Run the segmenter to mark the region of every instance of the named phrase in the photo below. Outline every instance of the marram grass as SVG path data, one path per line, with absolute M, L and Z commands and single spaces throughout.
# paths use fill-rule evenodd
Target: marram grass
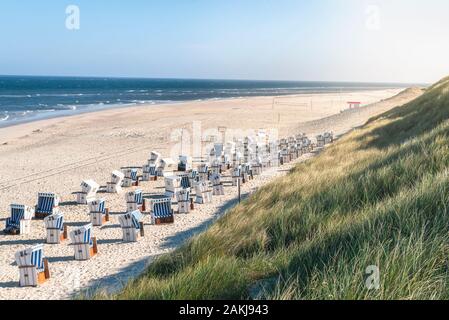
M 444 79 L 416 100 L 369 121 L 363 128 L 353 131 L 315 158 L 296 166 L 292 173 L 265 186 L 249 199 L 233 209 L 206 231 L 172 253 L 162 256 L 138 279 L 129 283 L 122 291 L 114 295 L 96 294 L 98 299 L 250 299 L 254 297 L 271 299 L 449 299 L 449 79 Z M 367 290 L 365 269 L 370 266 L 378 266 L 380 273 L 378 290 Z

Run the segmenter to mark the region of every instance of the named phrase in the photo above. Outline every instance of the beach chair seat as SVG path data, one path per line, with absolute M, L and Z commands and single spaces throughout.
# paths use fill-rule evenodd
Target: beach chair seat
M 123 187 L 127 188 L 135 186 L 138 186 L 139 182 L 138 175 L 138 170 L 136 169 L 124 169 L 123 172 L 125 177 L 124 178 L 122 184 Z
M 220 196 L 224 195 L 224 187 L 222 181 L 221 183 L 221 178 L 220 174 L 213 173 L 211 177 L 211 180 L 213 188 L 213 195 L 216 196 Z
M 91 201 L 95 199 L 96 195 L 100 188 L 100 185 L 95 182 L 96 181 L 90 180 L 86 180 L 81 183 L 81 192 L 77 192 L 77 198 L 76 202 L 79 204 L 84 204 L 84 205 Z
M 121 193 L 122 191 L 122 184 L 125 177 L 124 173 L 120 171 L 116 170 L 114 170 L 111 175 L 111 182 L 108 182 L 107 185 L 107 193 Z
M 10 217 L 6 219 L 6 225 L 4 231 L 4 233 L 11 235 L 20 235 L 29 234 L 31 230 L 31 220 L 35 214 L 32 208 L 25 205 L 10 204 Z
M 64 222 L 64 216 L 61 212 L 53 215 L 48 216 L 44 219 L 44 223 L 46 230 L 47 234 L 46 241 L 49 244 L 59 244 L 67 239 L 67 228 Z
M 122 229 L 123 235 L 123 242 L 137 242 L 139 238 L 144 236 L 144 226 L 142 221 L 143 217 L 142 213 L 138 210 L 136 210 L 119 216 L 119 222 Z
M 48 260 L 44 258 L 43 249 L 43 245 L 37 245 L 28 249 L 20 251 L 15 254 L 15 261 L 18 266 L 19 270 L 19 285 L 22 287 L 35 287 L 41 284 L 50 279 L 50 274 L 48 264 Z
M 153 199 L 151 202 L 151 223 L 157 225 L 174 223 L 174 214 L 173 210 L 171 206 L 171 198 L 162 198 L 160 199 Z
M 196 194 L 195 203 L 202 204 L 210 203 L 212 200 L 212 189 L 211 191 L 208 185 L 208 182 L 204 181 L 200 181 L 195 184 L 195 192 Z
M 142 181 L 156 181 L 157 179 L 157 170 L 156 165 L 152 164 L 150 165 L 145 165 L 143 168 Z
M 106 206 L 105 199 L 97 199 L 88 203 L 90 220 L 93 226 L 101 226 L 108 222 L 109 222 L 109 210 Z
M 126 193 L 127 211 L 128 212 L 132 212 L 138 210 L 142 211 L 140 212 L 145 212 L 146 210 L 145 202 L 143 196 L 143 192 L 141 189 L 137 189 L 133 191 L 131 191 Z
M 193 199 L 190 198 L 190 188 L 186 188 L 188 189 L 183 189 L 176 194 L 177 201 L 178 207 L 178 213 L 182 214 L 186 214 L 190 213 L 190 211 L 194 209 L 193 204 Z
M 92 224 L 88 224 L 77 229 L 70 232 L 70 236 L 72 243 L 74 247 L 74 256 L 75 260 L 81 261 L 88 260 L 95 256 L 98 252 L 97 243 L 96 238 L 92 236 Z
M 48 216 L 53 214 L 58 213 L 60 200 L 59 196 L 53 193 L 39 193 L 38 196 L 38 202 L 35 208 L 35 218 L 39 219 L 43 219 Z

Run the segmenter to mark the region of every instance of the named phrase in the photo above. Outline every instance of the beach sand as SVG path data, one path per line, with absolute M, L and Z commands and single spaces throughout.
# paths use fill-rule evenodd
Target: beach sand
M 73 205 L 76 196 L 71 193 L 79 191 L 81 180 L 93 179 L 104 186 L 110 179 L 111 172 L 122 167 L 141 166 L 146 163 L 150 151 L 157 150 L 167 157 L 180 151 L 173 145 L 179 144 L 175 138 L 183 127 L 184 154 L 189 149 L 186 140 L 193 139 L 195 129 L 201 133 L 201 141 L 207 140 L 208 133 L 216 131 L 218 126 L 224 126 L 229 131 L 265 128 L 278 131 L 280 137 L 305 131 L 313 140 L 316 134 L 331 131 L 340 135 L 364 123 L 371 117 L 414 99 L 422 92 L 418 89 L 409 89 L 397 95 L 402 89 L 383 90 L 335 94 L 314 94 L 280 97 L 259 97 L 193 102 L 168 105 L 152 105 L 121 109 L 116 109 L 36 122 L 0 129 L 0 230 L 4 225 L 10 202 L 35 206 L 38 192 L 55 192 L 63 198 L 61 208 L 70 231 L 74 227 L 88 223 L 88 207 Z M 101 194 L 111 211 L 111 222 L 101 228 L 94 228 L 94 235 L 98 238 L 99 254 L 90 261 L 78 262 L 73 260 L 73 250 L 68 241 L 60 245 L 45 245 L 44 252 L 50 263 L 51 279 L 37 288 L 18 288 L 18 269 L 14 262 L 14 252 L 44 242 L 45 230 L 42 221 L 32 221 L 32 234 L 17 236 L 0 235 L 0 299 L 69 299 L 81 289 L 105 287 L 111 290 L 118 288 L 130 277 L 138 275 L 152 259 L 179 246 L 187 239 L 205 228 L 228 209 L 237 203 L 237 188 L 226 185 L 226 196 L 214 197 L 211 204 L 197 206 L 195 211 L 188 215 L 175 215 L 175 225 L 157 226 L 149 225 L 149 216 L 145 217 L 145 237 L 138 243 L 122 243 L 117 214 L 124 213 L 126 206 L 124 195 Z M 286 174 L 287 170 L 293 163 L 280 168 L 271 168 L 242 187 L 242 192 L 247 195 L 276 177 Z M 144 182 L 140 187 L 146 193 L 153 194 L 165 192 L 161 178 L 158 182 Z M 358 110 L 340 112 L 346 108 L 346 101 L 359 101 L 368 106 Z M 297 161 L 303 161 L 312 155 L 307 155 Z M 225 177 L 224 182 L 230 181 L 230 177 Z

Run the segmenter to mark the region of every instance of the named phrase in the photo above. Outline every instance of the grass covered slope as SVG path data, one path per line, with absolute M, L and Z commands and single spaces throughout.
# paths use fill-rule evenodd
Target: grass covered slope
M 122 292 L 111 298 L 126 299 L 248 299 L 257 292 L 260 298 L 279 299 L 449 299 L 449 78 L 435 85 L 416 100 L 372 120 L 362 128 L 350 133 L 312 160 L 297 166 L 291 174 L 264 187 L 251 198 L 232 210 L 208 230 L 171 254 L 160 257 L 142 277 L 131 283 Z M 367 290 L 365 269 L 373 264 L 380 268 L 380 290 Z M 110 298 L 99 294 L 98 298 Z

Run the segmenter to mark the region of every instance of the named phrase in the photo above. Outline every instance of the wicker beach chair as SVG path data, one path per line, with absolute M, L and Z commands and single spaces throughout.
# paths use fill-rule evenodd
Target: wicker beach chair
M 46 230 L 47 236 L 45 241 L 49 244 L 59 244 L 67 239 L 67 228 L 64 223 L 64 216 L 61 212 L 53 215 L 48 216 L 44 219 L 44 223 Z
M 37 245 L 28 249 L 20 251 L 15 254 L 15 261 L 19 268 L 20 279 L 19 280 L 19 285 L 22 287 L 29 287 L 27 286 L 35 287 L 45 282 L 50 278 L 50 274 L 48 264 L 48 260 L 44 258 L 43 249 L 43 245 Z
M 127 211 L 128 212 L 132 212 L 138 210 L 142 212 L 146 210 L 145 206 L 145 202 L 143 197 L 143 193 L 141 189 L 137 189 L 133 191 L 131 191 L 126 193 Z
M 31 220 L 34 215 L 34 210 L 30 207 L 24 205 L 10 204 L 10 212 L 11 216 L 6 219 L 6 225 L 4 231 L 5 233 L 10 235 L 29 234 L 31 230 Z
M 107 185 L 107 192 L 110 193 L 121 193 L 122 189 L 122 184 L 125 177 L 124 173 L 120 171 L 116 170 L 112 172 L 111 177 L 111 182 L 108 182 Z
M 77 229 L 70 232 L 70 236 L 72 243 L 74 247 L 74 254 L 75 260 L 80 260 L 80 261 L 92 259 L 90 258 L 94 257 L 98 252 L 96 237 L 92 237 L 92 224 L 88 224 Z
M 108 222 L 109 220 L 109 210 L 106 206 L 105 199 L 97 199 L 90 202 L 89 203 L 89 212 L 90 220 L 93 226 L 101 226 Z
M 38 202 L 35 208 L 35 217 L 38 219 L 42 219 L 48 216 L 53 214 L 58 213 L 60 200 L 59 196 L 53 193 L 39 193 L 38 196 Z
M 139 238 L 144 236 L 144 226 L 142 221 L 143 217 L 142 213 L 138 210 L 133 211 L 119 216 L 119 222 L 122 229 L 123 235 L 123 241 L 128 242 L 137 242 Z
M 171 206 L 171 198 L 163 198 L 159 199 L 153 199 L 151 202 L 151 222 L 156 225 L 174 223 L 174 214 L 173 210 Z

